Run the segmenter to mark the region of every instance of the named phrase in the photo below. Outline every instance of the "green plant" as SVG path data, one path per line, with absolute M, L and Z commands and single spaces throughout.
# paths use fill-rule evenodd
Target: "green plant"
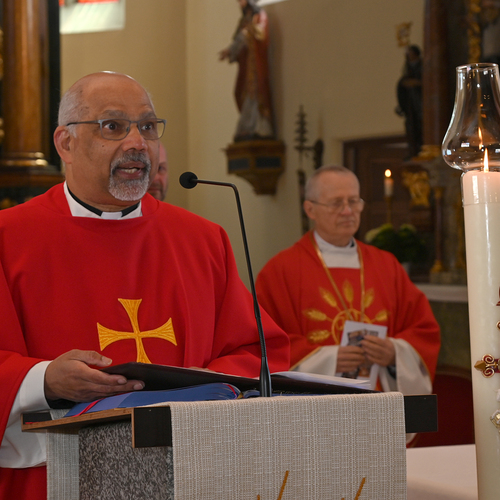
M 426 256 L 426 248 L 424 240 L 420 238 L 414 226 L 409 224 L 402 224 L 397 230 L 389 222 L 367 232 L 365 236 L 365 241 L 379 248 L 390 252 L 394 254 L 400 263 L 407 262 L 416 263 L 424 261 Z

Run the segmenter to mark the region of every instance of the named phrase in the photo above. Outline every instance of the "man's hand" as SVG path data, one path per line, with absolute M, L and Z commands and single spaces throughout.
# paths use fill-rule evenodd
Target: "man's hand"
M 338 350 L 337 359 L 337 363 L 336 372 L 348 372 L 356 370 L 361 364 L 365 362 L 365 355 L 363 350 L 361 347 L 353 346 L 340 346 Z
M 72 350 L 58 357 L 48 365 L 45 374 L 44 386 L 46 399 L 51 400 L 64 399 L 77 402 L 85 402 L 125 392 L 144 389 L 144 381 L 130 381 L 120 375 L 113 375 L 105 373 L 89 366 L 101 368 L 111 365 L 112 360 L 93 351 Z
M 367 335 L 361 342 L 361 347 L 368 361 L 379 365 L 385 367 L 395 364 L 395 349 L 393 344 L 388 338 L 384 339 L 371 335 Z

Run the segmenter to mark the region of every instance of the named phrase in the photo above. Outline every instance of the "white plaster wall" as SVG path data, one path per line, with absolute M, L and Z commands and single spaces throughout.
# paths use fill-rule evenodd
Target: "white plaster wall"
M 251 186 L 244 179 L 228 174 L 224 148 L 231 142 L 237 119 L 233 90 L 237 67 L 217 59 L 217 53 L 229 43 L 240 15 L 237 0 L 127 0 L 126 26 L 124 31 L 62 36 L 62 59 L 63 91 L 79 77 L 91 72 L 105 69 L 125 72 L 139 80 L 152 93 L 158 114 L 168 120 L 165 136 L 162 140 L 169 152 L 171 182 L 167 199 L 222 225 L 230 235 L 242 278 L 248 283 L 234 198 L 231 189 L 201 185 L 190 191 L 182 190 L 177 181 L 179 174 L 190 169 L 202 178 L 234 182 L 240 191 L 255 275 L 269 258 L 301 236 L 297 173 L 300 158 L 294 148 L 297 114 L 301 103 L 307 115 L 309 144 L 321 137 L 325 143 L 324 162 L 340 162 L 342 158 L 342 140 L 403 132 L 403 121 L 393 112 L 396 105 L 395 87 L 404 63 L 404 49 L 398 47 L 396 41 L 396 24 L 413 22 L 411 42 L 422 46 L 424 0 L 288 0 L 266 6 L 271 28 L 271 70 L 278 134 L 287 146 L 286 171 L 279 180 L 277 195 L 255 195 Z M 312 160 L 305 159 L 303 169 L 312 172 Z
M 294 149 L 297 114 L 301 103 L 307 115 L 309 144 L 319 137 L 325 141 L 324 162 L 342 162 L 342 139 L 403 133 L 403 121 L 393 112 L 396 105 L 396 83 L 401 74 L 404 60 L 404 50 L 396 45 L 396 25 L 405 22 L 413 22 L 411 42 L 422 46 L 424 0 L 288 0 L 265 7 L 270 19 L 271 39 L 271 68 L 275 109 L 279 138 L 285 141 L 287 148 L 286 171 L 280 179 L 276 195 L 255 195 L 250 184 L 238 177 L 227 174 L 226 158 L 221 149 L 231 142 L 237 118 L 237 113 L 232 94 L 237 69 L 235 65 L 218 62 L 216 55 L 230 40 L 240 14 L 237 2 L 232 0 L 187 0 L 187 42 L 189 164 L 199 177 L 234 182 L 240 190 L 255 275 L 269 258 L 298 239 L 301 235 L 297 171 L 299 167 L 299 155 Z M 232 194 L 215 187 L 199 186 L 189 193 L 188 204 L 190 209 L 222 225 L 230 235 L 242 276 L 246 280 L 246 273 Z M 312 171 L 312 161 L 305 159 L 302 167 L 308 172 Z
M 184 0 L 126 0 L 126 25 L 124 30 L 103 32 L 65 35 L 61 36 L 61 57 L 62 91 L 66 90 L 79 78 L 92 72 L 108 70 L 128 74 L 138 80 L 152 95 L 158 117 L 167 118 L 166 130 L 162 141 L 168 151 L 170 167 L 171 179 L 177 178 L 186 167 L 187 147 L 186 87 L 186 24 Z M 183 206 L 187 203 L 186 193 L 178 189 L 172 189 L 168 196 L 172 203 Z

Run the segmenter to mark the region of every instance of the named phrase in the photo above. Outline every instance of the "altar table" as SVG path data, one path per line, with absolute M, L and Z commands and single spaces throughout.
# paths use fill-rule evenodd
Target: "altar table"
M 475 445 L 456 445 L 452 446 L 407 448 L 407 500 L 477 500 L 478 496 L 477 489 L 477 481 Z

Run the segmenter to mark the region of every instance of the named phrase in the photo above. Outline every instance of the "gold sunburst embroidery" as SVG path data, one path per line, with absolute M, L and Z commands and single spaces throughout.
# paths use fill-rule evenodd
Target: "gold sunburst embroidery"
M 331 335 L 331 331 L 327 330 L 313 330 L 315 331 L 310 331 L 307 336 L 308 340 L 312 343 L 319 343 L 324 341 Z
M 323 288 L 320 288 L 320 294 L 324 301 L 332 307 L 335 308 L 337 307 L 337 302 L 333 294 L 329 291 Z
M 321 321 L 330 320 L 330 318 L 324 313 L 323 312 L 316 309 L 308 309 L 303 311 L 303 314 L 308 318 L 314 321 Z
M 354 293 L 353 288 L 350 282 L 346 280 L 343 284 L 343 292 L 344 296 L 348 303 L 352 306 L 353 301 L 354 297 Z
M 388 311 L 386 310 L 382 310 L 378 312 L 373 321 L 382 322 L 387 321 L 388 319 Z
M 332 293 L 321 287 L 318 288 L 319 295 L 323 302 L 334 310 L 335 314 L 333 318 L 323 311 L 315 308 L 311 308 L 303 310 L 303 314 L 307 319 L 317 322 L 330 322 L 330 330 L 322 329 L 318 329 L 312 330 L 307 333 L 307 337 L 310 342 L 315 344 L 323 342 L 331 336 L 337 345 L 340 341 L 340 336 L 343 332 L 345 321 L 350 319 L 354 321 L 369 323 L 376 323 L 386 322 L 389 317 L 389 313 L 386 309 L 381 310 L 372 318 L 353 306 L 354 298 L 354 288 L 347 279 L 343 284 L 342 289 L 343 297 L 348 305 L 347 310 L 342 309 Z M 375 297 L 374 289 L 370 288 L 364 295 L 364 301 L 362 310 L 366 311 L 368 307 L 374 303 Z
M 373 288 L 370 289 L 365 292 L 364 303 L 364 308 L 365 310 L 373 303 L 375 296 Z

